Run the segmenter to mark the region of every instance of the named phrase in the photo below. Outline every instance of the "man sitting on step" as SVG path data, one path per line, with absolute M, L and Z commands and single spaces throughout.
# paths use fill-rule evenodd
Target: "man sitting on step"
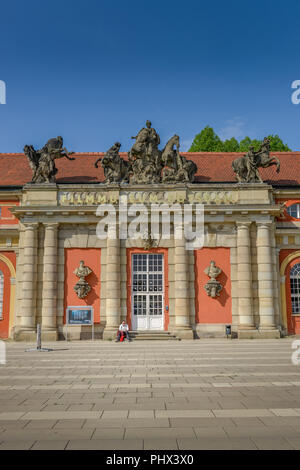
M 121 325 L 119 327 L 118 333 L 117 337 L 116 342 L 119 342 L 122 334 L 125 335 L 127 340 L 130 341 L 131 341 L 129 335 L 129 328 L 125 321 L 122 321 Z

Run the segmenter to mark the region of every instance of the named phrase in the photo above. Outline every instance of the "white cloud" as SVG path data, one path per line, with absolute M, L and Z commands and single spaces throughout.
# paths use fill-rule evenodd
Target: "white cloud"
M 235 117 L 235 118 L 225 121 L 225 126 L 222 128 L 217 133 L 222 140 L 230 139 L 230 138 L 234 137 L 239 140 L 241 138 L 245 137 L 246 133 L 245 128 L 245 122 L 239 117 Z

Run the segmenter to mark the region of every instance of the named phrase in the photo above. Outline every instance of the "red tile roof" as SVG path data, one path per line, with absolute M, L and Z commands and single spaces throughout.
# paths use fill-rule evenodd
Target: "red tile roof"
M 197 163 L 198 169 L 194 182 L 204 183 L 223 182 L 235 182 L 235 179 L 231 164 L 234 159 L 245 154 L 241 153 L 210 153 L 206 152 L 192 153 L 186 153 L 182 152 L 183 155 Z M 100 164 L 97 170 L 93 164 L 104 153 L 74 153 L 75 161 L 70 161 L 64 158 L 56 160 L 55 164 L 58 170 L 56 177 L 56 181 L 61 184 L 68 183 L 96 183 L 104 181 L 104 173 Z M 281 161 L 281 170 L 279 174 L 276 173 L 276 165 L 265 169 L 260 169 L 263 180 L 270 183 L 275 186 L 294 185 L 300 185 L 300 152 L 273 152 Z M 0 186 L 21 186 L 31 181 L 32 175 L 32 171 L 26 157 L 23 153 L 14 153 L 6 154 L 0 153 Z M 127 153 L 119 153 L 123 158 L 127 159 Z

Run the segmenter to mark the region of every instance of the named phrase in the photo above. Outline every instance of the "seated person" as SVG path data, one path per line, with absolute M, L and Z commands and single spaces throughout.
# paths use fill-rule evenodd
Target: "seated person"
M 117 340 L 115 341 L 119 342 L 120 340 L 121 335 L 123 331 L 123 333 L 128 341 L 131 341 L 129 335 L 129 328 L 125 321 L 123 321 L 119 327 L 117 338 Z

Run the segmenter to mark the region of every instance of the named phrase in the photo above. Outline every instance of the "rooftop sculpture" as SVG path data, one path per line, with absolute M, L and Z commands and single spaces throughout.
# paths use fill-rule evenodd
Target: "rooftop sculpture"
M 258 182 L 263 183 L 263 181 L 259 173 L 258 168 L 266 168 L 276 164 L 276 170 L 278 174 L 280 170 L 280 163 L 279 159 L 275 156 L 270 156 L 270 140 L 265 137 L 258 151 L 255 152 L 253 146 L 250 146 L 249 151 L 243 156 L 236 159 L 232 163 L 232 167 L 236 177 L 237 182 L 242 183 L 254 183 Z
M 151 127 L 151 122 L 146 120 L 146 126 L 139 131 L 137 135 L 131 138 L 136 140 L 132 147 L 128 153 L 128 162 L 119 156 L 119 151 L 121 144 L 117 142 L 108 150 L 103 158 L 98 159 L 94 166 L 98 167 L 99 160 L 104 169 L 105 181 L 108 183 L 127 183 L 136 184 L 167 183 L 180 183 L 193 182 L 197 167 L 195 163 L 186 159 L 185 157 L 179 154 L 179 136 L 175 135 L 169 140 L 163 150 L 159 150 L 160 137 L 154 128 Z
M 75 152 L 68 152 L 66 148 L 63 145 L 63 139 L 60 135 L 56 138 L 53 138 L 48 141 L 43 148 L 39 150 L 35 150 L 32 145 L 25 145 L 24 152 L 29 162 L 30 166 L 33 171 L 32 183 L 55 183 L 55 176 L 57 172 L 57 168 L 55 166 L 55 160 L 64 157 L 70 160 L 74 160 L 76 159 L 69 156 Z

